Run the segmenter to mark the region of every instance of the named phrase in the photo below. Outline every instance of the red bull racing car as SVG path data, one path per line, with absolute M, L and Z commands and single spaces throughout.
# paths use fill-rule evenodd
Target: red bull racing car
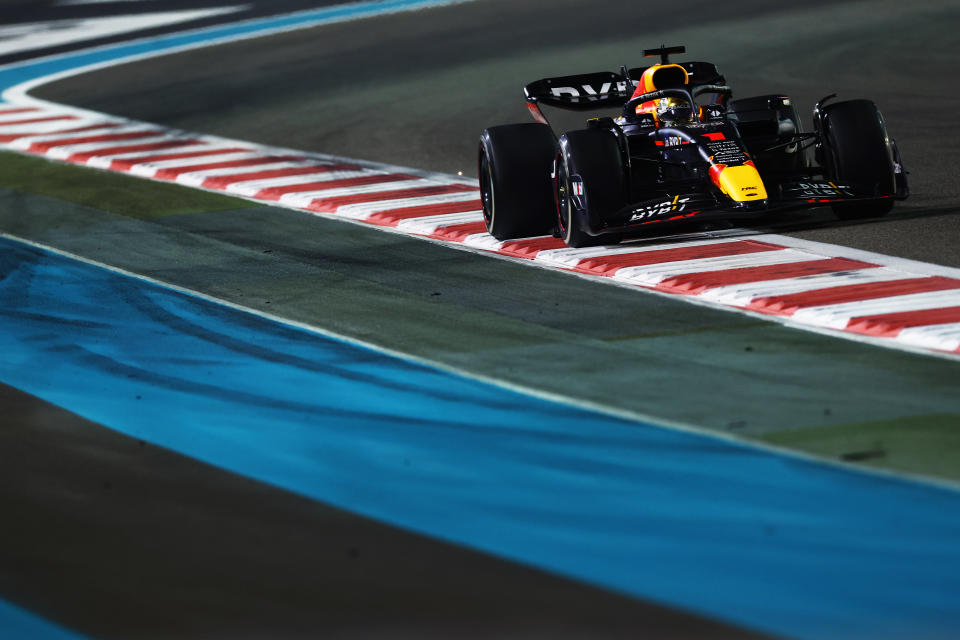
M 543 79 L 525 86 L 526 105 L 536 122 L 489 127 L 482 133 L 479 149 L 479 174 L 483 214 L 488 232 L 500 240 L 555 234 L 573 248 L 609 243 L 675 222 L 749 216 L 790 208 L 829 206 L 843 219 L 883 215 L 908 194 L 906 175 L 895 142 L 888 136 L 882 116 L 870 100 L 831 101 L 834 95 L 822 99 L 813 109 L 813 132 L 805 133 L 790 97 L 776 94 L 733 100 L 731 90 L 714 64 L 703 62 L 670 63 L 668 56 L 686 51 L 683 46 L 645 50 L 645 56 L 660 56 L 660 63 L 645 67 Z M 610 108 L 621 109 L 616 117 L 591 117 L 586 128 L 556 136 L 540 106 L 582 111 Z

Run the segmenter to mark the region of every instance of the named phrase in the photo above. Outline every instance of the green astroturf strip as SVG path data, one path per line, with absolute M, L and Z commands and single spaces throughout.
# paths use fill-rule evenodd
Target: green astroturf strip
M 0 152 L 0 186 L 24 193 L 37 194 L 134 218 L 145 219 L 181 214 L 222 211 L 261 206 L 244 200 L 206 192 L 173 184 L 167 184 L 100 170 L 57 163 L 42 159 L 9 152 Z
M 960 414 L 936 414 L 822 427 L 798 429 L 766 434 L 759 438 L 772 443 L 842 460 L 895 470 L 960 480 Z

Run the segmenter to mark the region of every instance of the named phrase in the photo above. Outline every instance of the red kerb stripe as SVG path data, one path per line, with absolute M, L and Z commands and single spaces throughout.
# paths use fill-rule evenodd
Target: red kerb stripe
M 904 329 L 911 327 L 944 324 L 960 322 L 960 306 L 935 309 L 908 311 L 872 316 L 866 316 L 850 319 L 845 330 L 856 333 L 878 337 L 895 337 Z
M 840 271 L 878 267 L 878 265 L 842 258 L 829 258 L 818 260 L 759 266 L 680 275 L 669 278 L 656 285 L 657 289 L 675 293 L 696 295 L 708 289 L 744 283 L 791 278 Z
M 39 109 L 35 107 L 28 107 L 26 108 L 0 109 L 0 115 L 5 115 L 18 113 L 33 112 L 39 111 Z
M 64 120 L 75 120 L 80 119 L 76 116 L 66 115 L 61 115 L 59 116 L 53 116 L 5 121 L 0 121 L 0 126 L 9 126 L 27 124 L 53 121 Z
M 293 193 L 302 193 L 313 191 L 353 187 L 416 179 L 415 176 L 400 174 L 372 174 L 357 177 L 326 181 L 312 182 L 274 187 L 264 189 L 256 193 L 253 198 L 274 201 L 279 200 L 282 196 Z
M 374 192 L 326 198 L 319 198 L 312 201 L 306 208 L 311 211 L 334 213 L 342 206 L 353 204 L 395 200 L 409 198 L 425 197 L 436 195 L 477 191 L 477 187 L 460 184 L 449 184 L 380 192 Z
M 42 136 L 67 134 L 68 133 L 75 133 L 92 130 L 118 127 L 121 125 L 114 123 L 105 123 L 103 124 L 89 125 L 82 127 L 70 128 L 54 131 L 11 134 L 0 134 L 0 142 L 4 143 L 23 138 Z
M 139 131 L 133 132 L 95 136 L 66 138 L 30 144 L 29 151 L 36 152 L 45 152 L 52 148 L 62 146 L 69 146 L 83 144 L 124 140 L 158 136 L 163 134 L 163 132 L 157 131 Z
M 541 250 L 548 250 L 566 248 L 567 246 L 561 239 L 550 236 L 537 238 L 512 241 L 506 241 L 498 251 L 498 253 L 528 259 L 534 259 Z
M 487 231 L 484 222 L 481 220 L 464 223 L 439 227 L 430 235 L 430 237 L 455 242 L 461 242 L 468 236 Z
M 367 218 L 365 222 L 385 226 L 396 226 L 400 221 L 413 218 L 456 213 L 463 213 L 482 210 L 481 200 L 467 200 L 401 208 L 390 209 L 373 213 Z
M 188 165 L 177 167 L 172 167 L 159 170 L 154 177 L 159 179 L 174 180 L 179 176 L 185 173 L 213 170 L 217 169 L 261 165 L 277 162 L 288 161 L 302 160 L 303 158 L 295 156 L 260 156 L 258 157 L 217 162 L 204 164 Z
M 314 165 L 303 167 L 297 167 L 241 173 L 207 178 L 201 185 L 206 188 L 223 189 L 232 184 L 245 181 L 260 180 L 301 175 L 321 174 L 336 170 L 340 171 L 357 170 L 361 169 L 358 165 L 337 164 L 335 165 Z
M 113 147 L 98 150 L 90 152 L 76 153 L 69 156 L 68 161 L 76 163 L 89 161 L 91 158 L 125 153 L 129 153 L 167 149 L 198 144 L 200 140 L 167 140 L 165 141 L 145 144 Z
M 791 315 L 802 308 L 836 304 L 894 296 L 960 288 L 960 280 L 937 276 L 868 283 L 864 283 L 825 288 L 780 296 L 772 296 L 757 298 L 751 301 L 747 308 L 759 311 L 781 315 Z
M 746 240 L 669 249 L 663 249 L 634 253 L 593 257 L 581 261 L 574 269 L 579 272 L 608 276 L 612 276 L 620 269 L 633 266 L 642 266 L 667 262 L 738 255 L 784 249 L 782 246 L 751 240 Z
M 213 155 L 250 152 L 253 150 L 243 148 L 217 148 L 200 151 L 185 152 L 172 154 L 164 154 L 140 156 L 115 160 L 111 162 L 110 168 L 113 170 L 123 171 L 128 170 L 136 165 L 154 162 L 159 162 L 169 160 L 203 157 Z

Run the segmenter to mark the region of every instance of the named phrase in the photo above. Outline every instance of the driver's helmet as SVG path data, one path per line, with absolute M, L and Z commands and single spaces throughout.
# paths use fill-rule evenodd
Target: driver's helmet
M 658 121 L 664 124 L 684 124 L 692 122 L 692 107 L 688 101 L 684 99 L 676 97 L 664 97 L 659 100 L 656 109 L 656 116 Z
M 652 65 L 644 71 L 631 98 L 636 98 L 641 95 L 661 89 L 676 88 L 688 86 L 689 75 L 685 68 L 678 64 L 669 63 Z M 657 117 L 660 100 L 650 100 L 637 105 L 635 109 L 636 114 L 651 114 Z

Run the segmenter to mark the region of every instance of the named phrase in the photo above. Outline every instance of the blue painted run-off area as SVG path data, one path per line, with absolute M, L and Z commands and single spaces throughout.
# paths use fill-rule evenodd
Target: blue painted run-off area
M 960 493 L 827 467 L 711 438 L 623 420 L 533 398 L 297 329 L 6 240 L 0 242 L 0 380 L 111 428 L 213 464 L 364 515 L 623 592 L 759 629 L 801 638 L 948 638 L 960 627 Z
M 5 601 L 0 599 L 0 637 L 11 640 L 83 640 L 83 637 L 71 631 L 66 630 L 56 625 Z

